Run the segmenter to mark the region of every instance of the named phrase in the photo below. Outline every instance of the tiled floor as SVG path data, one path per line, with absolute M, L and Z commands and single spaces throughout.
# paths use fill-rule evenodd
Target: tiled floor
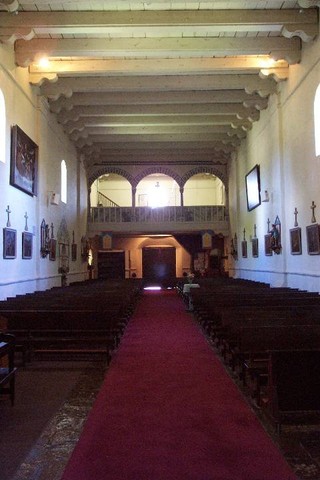
M 8 459 L 13 465 L 3 464 L 0 457 L 0 480 L 55 480 L 60 478 L 65 465 L 80 435 L 83 426 L 104 378 L 106 366 L 104 362 L 53 362 L 35 361 L 25 368 L 21 368 L 17 380 L 16 406 L 12 408 L 9 402 L 2 402 L 1 413 L 10 417 L 5 421 L 1 421 L 1 436 L 10 436 Z M 21 464 L 19 460 L 28 445 L 30 448 Z M 16 469 L 15 474 L 9 474 L 14 465 Z M 43 416 L 43 420 L 38 420 L 37 415 Z M 28 382 L 32 376 L 34 383 Z M 48 413 L 44 408 L 48 404 Z M 35 442 L 30 442 L 35 436 Z M 36 405 L 32 402 L 34 397 Z M 42 389 L 41 383 L 45 383 Z M 2 443 L 2 455 L 4 450 Z
M 84 369 L 79 378 L 63 403 L 56 413 L 51 419 L 12 478 L 6 478 L 2 480 L 59 480 L 70 455 L 80 435 L 84 423 L 103 380 L 106 368 L 104 363 L 96 363 Z M 296 473 L 298 478 L 302 480 L 320 480 L 320 424 L 305 426 L 283 426 L 281 436 L 276 435 L 273 427 L 263 417 L 262 413 L 247 396 L 236 376 L 227 370 L 242 391 L 251 408 L 255 411 L 268 433 L 279 447 Z

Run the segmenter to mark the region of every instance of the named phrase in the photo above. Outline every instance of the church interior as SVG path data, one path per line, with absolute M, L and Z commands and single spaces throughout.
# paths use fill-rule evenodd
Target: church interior
M 241 480 L 320 479 L 320 351 L 319 308 L 320 276 L 320 75 L 319 0 L 147 0 L 0 0 L 0 222 L 3 231 L 0 238 L 0 466 L 7 480 L 125 480 L 200 480 L 217 478 Z M 127 356 L 137 378 L 143 374 L 148 343 L 136 351 L 136 344 L 154 330 L 155 351 L 169 348 L 162 329 L 178 336 L 174 320 L 168 324 L 162 311 L 170 318 L 173 310 L 181 323 L 181 357 L 172 369 L 192 369 L 187 353 L 182 355 L 184 335 L 197 346 L 198 337 L 188 324 L 190 320 L 203 342 L 198 358 L 218 359 L 223 368 L 290 466 L 290 471 L 273 452 L 269 459 L 275 470 L 267 472 L 257 460 L 256 471 L 243 470 L 238 477 L 225 458 L 219 467 L 196 446 L 186 474 L 169 463 L 151 463 L 151 452 L 131 449 L 145 460 L 145 469 L 131 465 L 129 452 L 126 471 L 116 467 L 118 459 L 105 466 L 79 473 L 75 466 L 90 451 L 84 440 L 78 441 L 87 418 L 85 435 L 97 434 L 90 412 L 101 412 L 104 390 L 117 370 L 127 380 L 120 366 Z M 165 390 L 164 373 L 151 355 L 149 375 L 158 369 L 157 380 Z M 127 387 L 134 397 L 136 386 L 115 385 L 115 404 Z M 51 448 L 69 418 L 59 449 Z M 130 401 L 119 412 L 131 419 Z M 124 439 L 109 431 L 115 445 Z M 116 458 L 112 449 L 104 451 L 107 458 Z M 291 426 L 292 415 L 299 418 L 299 425 Z M 163 326 L 152 323 L 151 311 Z M 169 344 L 172 359 L 177 345 Z M 142 405 L 149 412 L 150 401 Z M 239 471 L 246 468 L 239 459 Z M 312 421 L 305 421 L 311 411 Z

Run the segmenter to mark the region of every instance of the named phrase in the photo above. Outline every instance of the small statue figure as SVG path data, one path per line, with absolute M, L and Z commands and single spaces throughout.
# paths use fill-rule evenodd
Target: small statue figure
M 280 238 L 280 234 L 278 229 L 276 225 L 274 224 L 272 224 L 272 228 L 270 232 L 271 238 L 271 249 L 277 254 L 279 254 L 281 250 Z

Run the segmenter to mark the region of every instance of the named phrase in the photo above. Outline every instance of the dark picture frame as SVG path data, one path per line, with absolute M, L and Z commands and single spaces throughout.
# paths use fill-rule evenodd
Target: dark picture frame
M 259 257 L 258 240 L 258 238 L 253 238 L 252 241 L 252 257 L 255 258 Z
M 301 255 L 302 253 L 301 231 L 301 230 L 300 226 L 290 229 L 290 240 L 291 254 L 294 255 Z
M 14 259 L 16 258 L 17 246 L 17 231 L 13 229 L 9 228 L 3 228 L 3 258 L 6 259 Z
M 33 243 L 33 237 L 32 233 L 28 232 L 23 232 L 22 235 L 22 258 L 25 259 L 32 259 Z
M 54 261 L 56 260 L 56 249 L 57 251 L 56 245 L 57 241 L 55 240 L 57 239 L 51 238 L 49 242 L 49 260 Z
M 76 261 L 77 259 L 77 244 L 75 243 L 74 242 L 71 246 L 71 259 L 72 261 Z
M 11 154 L 10 177 L 10 184 L 15 187 L 32 196 L 37 196 L 38 152 L 38 147 L 28 135 L 17 125 L 13 125 L 11 129 Z
M 308 254 L 311 255 L 319 255 L 320 253 L 320 237 L 319 224 L 315 223 L 317 224 L 313 224 L 306 227 L 307 245 Z
M 247 258 L 247 242 L 248 241 L 244 240 L 241 242 L 242 256 L 243 258 Z
M 261 197 L 260 174 L 260 169 L 259 165 L 255 165 L 245 176 L 246 195 L 247 203 L 247 211 L 251 211 L 257 207 L 261 204 Z
M 272 237 L 270 233 L 269 233 L 264 236 L 265 246 L 265 255 L 268 256 L 272 256 Z

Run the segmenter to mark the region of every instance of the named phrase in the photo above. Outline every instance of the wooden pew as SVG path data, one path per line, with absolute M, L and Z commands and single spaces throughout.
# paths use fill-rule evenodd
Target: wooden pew
M 15 398 L 15 377 L 16 369 L 14 361 L 15 349 L 15 338 L 13 335 L 0 332 L 0 395 L 9 395 L 13 407 Z
M 267 388 L 262 400 L 263 410 L 270 419 L 275 423 L 278 433 L 281 434 L 281 425 L 288 422 L 297 422 L 305 424 L 310 421 L 318 424 L 320 420 L 320 375 L 319 371 L 320 359 L 320 349 L 316 350 L 308 350 L 272 351 L 269 356 L 268 367 L 269 371 Z
M 261 388 L 262 382 L 267 380 L 268 375 L 267 362 L 268 356 L 270 351 L 287 350 L 320 349 L 320 324 L 316 325 L 283 325 L 263 326 L 241 327 L 238 332 L 238 339 L 235 345 L 230 350 L 230 362 L 233 369 L 238 368 L 240 376 L 246 386 L 248 377 L 250 381 L 251 393 L 256 399 L 258 405 L 260 405 Z
M 129 318 L 133 311 L 135 303 L 138 297 L 139 291 L 133 284 L 126 283 L 125 288 L 119 291 L 118 285 L 114 288 L 104 282 L 100 282 L 89 288 L 87 284 L 83 287 L 63 287 L 52 290 L 10 300 L 1 304 L 0 315 L 6 318 L 6 330 L 15 334 L 19 345 L 27 350 L 29 361 L 36 354 L 62 353 L 76 355 L 101 353 L 106 355 L 109 361 L 112 352 L 117 346 Z

